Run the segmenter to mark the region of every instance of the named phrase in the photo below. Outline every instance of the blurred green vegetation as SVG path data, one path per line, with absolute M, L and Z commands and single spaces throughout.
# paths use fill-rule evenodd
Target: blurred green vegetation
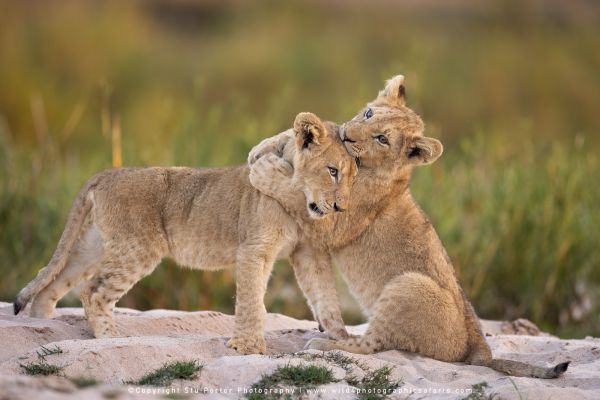
M 490 136 L 480 133 L 471 138 L 462 139 L 458 146 L 429 168 L 422 168 L 416 174 L 412 185 L 415 195 L 432 220 L 449 252 L 462 284 L 482 316 L 512 319 L 526 317 L 536 322 L 544 329 L 566 336 L 598 333 L 600 328 L 598 318 L 600 294 L 600 238 L 598 231 L 600 220 L 600 190 L 591 182 L 600 172 L 600 161 L 595 153 L 587 149 L 584 136 L 577 136 L 571 141 L 561 141 L 543 144 L 533 137 L 521 137 L 517 147 L 500 135 Z
M 133 1 L 1 1 L 0 24 L 0 260 L 0 299 L 8 301 L 48 261 L 56 245 L 73 198 L 85 180 L 98 170 L 111 167 L 111 131 L 121 128 L 124 165 L 172 165 L 215 166 L 243 163 L 250 148 L 263 138 L 288 128 L 299 111 L 312 111 L 324 118 L 341 122 L 348 119 L 382 87 L 384 80 L 399 72 L 406 76 L 410 105 L 425 117 L 428 135 L 441 138 L 447 149 L 438 163 L 418 171 L 413 184 L 415 196 L 432 219 L 480 316 L 488 318 L 526 317 L 558 335 L 599 335 L 600 198 L 598 157 L 600 122 L 600 8 L 595 2 L 521 1 L 471 2 L 458 0 L 437 5 L 432 2 L 349 1 L 268 2 L 161 0 Z M 119 304 L 139 308 L 214 309 L 233 312 L 234 278 L 230 271 L 216 273 L 182 270 L 168 261 L 140 283 Z M 281 261 L 275 271 L 267 298 L 267 308 L 297 317 L 311 317 L 287 264 Z M 345 317 L 349 323 L 363 321 L 358 308 L 343 290 Z

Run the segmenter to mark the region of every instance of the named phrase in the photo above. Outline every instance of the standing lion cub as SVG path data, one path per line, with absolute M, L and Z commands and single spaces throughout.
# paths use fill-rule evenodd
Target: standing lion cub
M 136 282 L 152 272 L 161 259 L 169 257 L 181 265 L 208 270 L 215 270 L 232 265 L 236 266 L 236 308 L 235 331 L 228 345 L 244 353 L 265 352 L 265 343 L 263 333 L 265 310 L 263 299 L 274 260 L 291 252 L 296 245 L 299 237 L 297 224 L 274 199 L 262 194 L 251 186 L 248 178 L 249 168 L 245 166 L 205 169 L 179 167 L 169 168 L 126 168 L 101 172 L 88 181 L 74 202 L 64 231 L 51 261 L 18 295 L 14 303 L 15 315 L 32 299 L 31 317 L 50 317 L 58 300 L 79 283 L 86 280 L 80 296 L 89 322 L 96 337 L 109 337 L 119 335 L 112 313 L 115 304 Z M 312 113 L 300 113 L 295 120 L 294 179 L 305 198 L 309 215 L 316 219 L 347 207 L 350 189 L 356 170 L 355 161 L 345 150 L 336 132 Z

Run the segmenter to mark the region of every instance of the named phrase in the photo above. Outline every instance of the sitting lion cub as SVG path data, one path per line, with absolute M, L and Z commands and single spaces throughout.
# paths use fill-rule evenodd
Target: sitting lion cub
M 397 76 L 388 81 L 384 89 L 351 120 L 337 128 L 348 152 L 358 159 L 359 168 L 351 194 L 353 203 L 348 212 L 336 214 L 325 220 L 306 223 L 304 214 L 293 210 L 302 210 L 305 202 L 285 167 L 292 151 L 292 134 L 288 131 L 263 141 L 250 152 L 249 161 L 252 166 L 250 181 L 256 188 L 280 201 L 292 215 L 296 215 L 302 228 L 302 252 L 297 251 L 292 263 L 300 286 L 305 294 L 316 318 L 333 339 L 315 338 L 308 343 L 309 348 L 319 350 L 342 350 L 364 354 L 395 349 L 414 352 L 443 361 L 461 362 L 490 367 L 510 375 L 555 378 L 566 372 L 569 362 L 562 362 L 550 367 L 537 366 L 517 361 L 494 358 L 480 327 L 479 320 L 459 283 L 451 262 L 432 224 L 411 195 L 410 182 L 414 167 L 433 163 L 443 152 L 442 144 L 435 139 L 424 136 L 424 124 L 420 117 L 406 105 L 404 76 Z M 336 261 L 352 293 L 369 317 L 369 326 L 365 334 L 359 337 L 343 337 L 343 324 L 331 271 L 331 257 Z
M 58 300 L 82 281 L 87 280 L 80 295 L 87 317 L 96 337 L 110 337 L 119 335 L 112 313 L 115 304 L 136 282 L 152 272 L 161 259 L 169 256 L 179 264 L 199 269 L 214 270 L 236 264 L 236 314 L 234 335 L 227 345 L 243 353 L 265 352 L 265 343 L 263 333 L 265 310 L 263 299 L 274 260 L 291 252 L 296 245 L 299 237 L 297 224 L 274 199 L 262 194 L 251 186 L 248 178 L 249 168 L 245 166 L 204 169 L 179 167 L 167 168 L 128 168 L 104 171 L 90 179 L 79 194 L 72 208 L 64 231 L 51 261 L 18 295 L 14 303 L 15 315 L 32 299 L 31 317 L 50 317 Z M 350 189 L 356 170 L 355 161 L 345 150 L 336 132 L 312 113 L 300 113 L 294 121 L 295 145 L 293 178 L 305 197 L 309 215 L 316 219 L 347 207 Z

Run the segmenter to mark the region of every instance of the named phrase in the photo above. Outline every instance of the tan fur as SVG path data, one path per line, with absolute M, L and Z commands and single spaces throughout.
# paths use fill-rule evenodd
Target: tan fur
M 338 128 L 349 153 L 360 160 L 359 172 L 351 192 L 352 205 L 346 213 L 338 214 L 325 221 L 308 222 L 299 212 L 294 213 L 301 222 L 304 253 L 292 263 L 300 284 L 317 318 L 327 330 L 339 331 L 343 325 L 332 285 L 326 285 L 321 281 L 333 279 L 325 261 L 330 253 L 341 270 L 352 292 L 369 317 L 369 328 L 363 337 L 342 340 L 314 339 L 307 344 L 309 348 L 324 350 L 340 349 L 361 354 L 393 349 L 407 350 L 448 362 L 463 361 L 478 365 L 486 365 L 509 374 L 542 377 L 556 377 L 566 370 L 567 364 L 560 364 L 554 368 L 535 367 L 518 362 L 494 359 L 482 333 L 478 319 L 457 281 L 453 267 L 432 225 L 414 200 L 410 192 L 409 183 L 413 167 L 433 162 L 443 153 L 440 141 L 423 136 L 424 125 L 419 116 L 406 106 L 402 75 L 390 80 L 376 98 L 352 120 Z M 277 137 L 264 141 L 251 152 L 249 160 L 252 164 L 250 179 L 253 185 L 264 193 L 275 197 L 292 213 L 301 207 L 303 200 L 294 189 L 295 185 L 281 165 L 284 161 L 277 156 L 289 157 L 292 149 L 288 144 L 291 132 L 284 132 Z M 383 144 L 379 135 L 386 135 Z
M 260 193 L 249 184 L 247 166 L 214 169 L 172 168 L 129 168 L 105 171 L 90 179 L 77 198 L 58 247 L 50 263 L 18 295 L 14 305 L 16 314 L 33 298 L 31 317 L 49 317 L 59 299 L 80 282 L 85 281 L 81 298 L 87 317 L 96 337 L 117 336 L 118 332 L 112 313 L 115 303 L 139 280 L 152 272 L 161 259 L 169 257 L 181 265 L 213 271 L 234 264 L 236 268 L 236 326 L 228 345 L 244 353 L 265 352 L 263 329 L 265 311 L 263 299 L 274 259 L 291 253 L 298 243 L 297 224 L 274 199 Z M 315 203 L 319 217 L 348 206 L 348 195 L 356 169 L 354 161 L 346 152 L 336 132 L 329 129 L 312 113 L 300 113 L 294 122 L 295 152 L 291 161 L 294 167 L 293 179 L 307 203 Z M 338 178 L 333 178 L 331 170 L 338 168 Z M 305 204 L 303 214 L 309 215 Z

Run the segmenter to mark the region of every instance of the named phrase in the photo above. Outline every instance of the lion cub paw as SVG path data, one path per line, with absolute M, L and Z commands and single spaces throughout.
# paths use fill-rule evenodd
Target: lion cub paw
M 326 332 L 329 338 L 333 340 L 346 340 L 356 335 L 350 335 L 345 328 L 346 327 L 344 327 L 337 329 L 327 330 Z
M 266 345 L 264 337 L 233 337 L 227 342 L 227 346 L 243 354 L 264 354 L 266 351 Z
M 105 327 L 102 329 L 96 331 L 95 329 L 94 333 L 94 337 L 98 339 L 105 338 L 110 338 L 123 337 L 123 336 L 118 329 L 114 326 L 108 325 L 110 326 Z
M 249 180 L 253 186 L 267 186 L 278 179 L 282 178 L 291 177 L 293 174 L 293 168 L 290 163 L 272 153 L 268 153 L 263 156 L 254 163 L 250 169 Z

